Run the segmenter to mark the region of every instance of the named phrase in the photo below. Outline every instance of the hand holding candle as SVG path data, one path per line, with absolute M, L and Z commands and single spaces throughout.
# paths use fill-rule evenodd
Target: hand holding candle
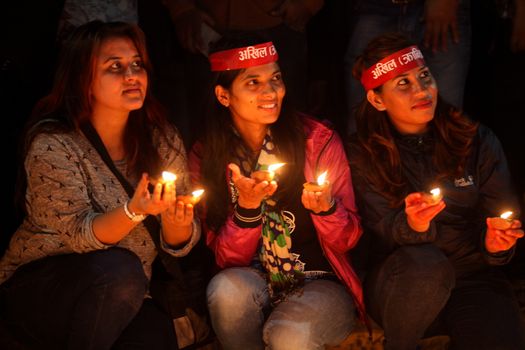
M 502 230 L 506 230 L 510 228 L 512 224 L 513 220 L 512 218 L 513 212 L 511 211 L 507 211 L 503 213 L 498 217 L 496 217 L 488 218 L 488 223 L 489 221 L 491 227 L 495 229 Z
M 423 193 L 422 196 L 423 201 L 427 203 L 429 205 L 435 205 L 440 202 L 443 197 L 440 188 L 433 188 L 435 189 L 430 190 L 430 193 Z
M 258 170 L 251 173 L 250 176 L 252 179 L 256 180 L 257 184 L 263 181 L 271 182 L 273 179 L 275 175 L 275 171 L 284 165 L 286 164 L 284 163 L 277 163 L 268 166 L 268 170 Z
M 317 182 L 308 182 L 303 184 L 303 188 L 308 191 L 314 192 L 318 192 L 321 191 L 327 187 L 329 183 L 326 179 L 327 175 L 327 170 L 317 177 Z

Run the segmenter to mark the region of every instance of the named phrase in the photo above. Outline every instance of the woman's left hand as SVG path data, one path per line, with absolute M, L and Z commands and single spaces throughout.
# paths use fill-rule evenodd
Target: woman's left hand
M 333 205 L 331 191 L 332 187 L 329 182 L 328 185 L 322 188 L 321 191 L 310 191 L 303 189 L 301 200 L 303 205 L 306 209 L 310 210 L 317 214 L 323 212 L 329 211 L 332 205 Z
M 512 248 L 516 243 L 518 239 L 524 237 L 524 232 L 521 228 L 521 222 L 518 220 L 513 220 L 513 221 L 509 229 L 503 230 L 499 230 L 493 227 L 490 218 L 487 218 L 486 222 L 487 224 L 487 230 L 485 240 L 485 244 L 486 250 L 490 253 L 496 253 L 508 250 Z

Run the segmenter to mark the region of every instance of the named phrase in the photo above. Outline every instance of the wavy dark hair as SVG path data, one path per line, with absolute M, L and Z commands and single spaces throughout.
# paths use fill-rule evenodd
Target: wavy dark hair
M 215 86 L 219 85 L 226 89 L 230 89 L 234 80 L 243 70 L 214 72 L 207 102 L 206 123 L 203 135 L 200 140 L 203 146 L 201 166 L 201 181 L 207 192 L 206 209 L 207 207 L 206 224 L 213 229 L 217 229 L 223 225 L 226 220 L 228 213 L 230 200 L 226 178 L 226 168 L 228 163 L 232 161 L 234 152 L 242 141 L 239 137 L 235 135 L 232 121 L 229 110 L 218 102 L 214 90 Z M 285 95 L 280 115 L 277 121 L 271 126 L 272 138 L 280 154 L 280 159 L 288 165 L 280 169 L 281 178 L 278 189 L 274 195 L 277 200 L 279 207 L 286 207 L 290 202 L 300 198 L 302 186 L 304 179 L 305 136 L 302 124 L 299 117 Z M 226 35 L 211 47 L 210 53 L 258 44 L 271 40 L 262 36 L 256 36 L 251 33 L 233 32 Z
M 18 207 L 25 212 L 24 197 L 27 184 L 26 175 L 23 163 L 32 142 L 37 135 L 43 133 L 60 133 L 78 130 L 82 124 L 88 122 L 92 111 L 92 102 L 90 94 L 90 87 L 93 81 L 97 55 L 103 42 L 110 38 L 128 38 L 133 42 L 141 58 L 148 76 L 152 75 L 152 67 L 146 48 L 145 35 L 137 25 L 121 22 L 104 22 L 96 20 L 77 27 L 63 44 L 55 71 L 54 82 L 50 93 L 37 102 L 25 127 L 24 137 L 21 141 L 16 201 Z M 163 132 L 168 122 L 164 109 L 151 94 L 149 83 L 143 107 L 131 112 L 126 128 L 124 138 L 129 174 L 138 178 L 144 171 L 155 176 L 160 173 L 160 157 L 155 147 L 152 133 L 154 129 L 169 142 Z
M 407 194 L 406 181 L 402 174 L 400 156 L 392 132 L 392 126 L 386 111 L 379 111 L 373 107 L 365 97 L 356 111 L 357 140 L 358 148 L 354 151 L 358 152 L 356 166 L 366 179 L 384 196 L 389 199 L 390 204 L 393 208 L 401 205 Z M 429 124 L 436 138 L 433 156 L 433 161 L 438 173 L 437 180 L 460 175 L 463 170 L 477 132 L 478 123 L 471 120 L 459 110 L 444 101 L 438 95 L 438 101 L 434 117 Z M 385 57 L 395 52 L 414 44 L 401 34 L 397 33 L 387 33 L 372 40 L 356 60 L 352 72 L 355 79 L 360 80 L 362 72 Z M 373 90 L 381 93 L 381 86 Z

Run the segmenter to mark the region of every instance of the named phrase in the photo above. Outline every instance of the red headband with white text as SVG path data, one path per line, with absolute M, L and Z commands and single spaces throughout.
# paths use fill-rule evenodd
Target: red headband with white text
M 417 46 L 411 46 L 398 51 L 386 57 L 374 65 L 373 65 L 363 72 L 361 78 L 361 82 L 366 91 L 376 88 L 382 85 L 387 81 L 411 69 L 425 65 L 425 61 L 421 52 Z
M 278 54 L 272 42 L 267 42 L 261 44 L 216 52 L 209 55 L 209 60 L 212 71 L 219 71 L 234 70 L 256 66 L 278 61 Z

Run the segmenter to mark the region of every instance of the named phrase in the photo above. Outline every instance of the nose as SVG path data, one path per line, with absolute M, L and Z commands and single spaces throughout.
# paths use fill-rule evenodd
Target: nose
M 128 65 L 125 71 L 124 72 L 124 77 L 128 80 L 130 80 L 136 78 L 136 76 L 137 72 L 135 71 L 131 65 Z

